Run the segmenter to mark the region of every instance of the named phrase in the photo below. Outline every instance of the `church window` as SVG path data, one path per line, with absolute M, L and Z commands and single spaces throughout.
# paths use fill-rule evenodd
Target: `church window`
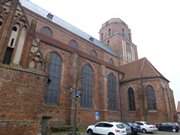
M 62 63 L 62 59 L 55 53 L 51 53 L 50 56 L 50 60 L 48 68 L 49 68 L 48 71 L 49 78 L 48 81 L 48 87 L 47 92 L 45 98 L 45 102 L 48 104 L 56 104 L 60 103 L 58 102 L 60 95 L 60 83 L 61 77 Z
M 146 88 L 147 104 L 148 110 L 156 110 L 156 98 L 154 88 L 150 85 L 149 84 Z
M 53 32 L 49 27 L 45 26 L 40 29 L 40 33 L 41 33 L 47 36 L 52 37 L 53 36 Z
M 136 110 L 135 101 L 134 91 L 133 88 L 129 88 L 128 91 L 128 100 L 129 110 L 131 111 L 135 111 Z
M 116 97 L 117 93 L 116 95 L 117 91 L 117 83 L 116 78 L 113 73 L 110 73 L 107 78 L 108 82 L 107 87 L 108 85 L 108 109 L 111 110 L 116 110 L 117 108 L 117 101 Z
M 78 49 L 79 47 L 78 43 L 74 40 L 70 40 L 69 45 L 71 48 Z
M 82 94 L 81 98 L 80 103 L 82 107 L 86 107 L 88 108 L 92 107 L 92 96 L 93 84 L 93 80 L 94 76 L 93 75 L 93 71 L 90 65 L 88 64 L 87 64 L 83 66 L 81 74 L 81 79 L 82 77 L 81 82 Z

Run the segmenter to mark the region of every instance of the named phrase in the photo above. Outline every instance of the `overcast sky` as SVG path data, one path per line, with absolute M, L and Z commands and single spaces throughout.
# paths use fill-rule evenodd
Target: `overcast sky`
M 170 80 L 170 87 L 174 90 L 174 94 L 176 102 L 180 99 L 180 41 L 180 0 L 51 0 L 47 1 L 43 0 L 30 0 L 34 3 L 49 11 L 55 15 L 77 27 L 89 34 L 97 38 L 99 38 L 98 32 L 102 24 L 103 23 L 111 18 L 120 18 L 126 22 L 132 31 L 132 38 L 133 42 L 137 45 L 139 54 L 139 58 L 143 57 L 147 57 L 151 62 L 164 76 Z

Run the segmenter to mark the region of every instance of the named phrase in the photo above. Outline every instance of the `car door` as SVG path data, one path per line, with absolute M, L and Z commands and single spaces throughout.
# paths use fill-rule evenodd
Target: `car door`
M 136 122 L 136 124 L 138 124 L 140 128 L 141 132 L 144 127 L 144 125 L 140 122 Z
M 104 127 L 104 123 L 100 123 L 96 124 L 94 128 L 93 133 L 98 134 L 103 134 Z
M 165 131 L 169 131 L 169 127 L 170 128 L 168 123 L 164 123 L 166 124 L 163 124 L 163 130 Z
M 174 126 L 170 123 L 168 123 L 168 131 L 172 131 L 173 127 Z
M 112 124 L 108 123 L 104 123 L 103 134 L 108 135 L 108 133 L 112 130 L 110 129 L 114 126 Z

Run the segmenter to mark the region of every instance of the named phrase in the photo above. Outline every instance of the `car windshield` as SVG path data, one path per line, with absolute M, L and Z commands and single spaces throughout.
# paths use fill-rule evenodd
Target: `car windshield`
M 129 127 L 126 123 L 122 124 L 124 125 L 124 127 L 128 128 Z
M 123 124 L 117 124 L 116 127 L 121 129 L 125 128 Z

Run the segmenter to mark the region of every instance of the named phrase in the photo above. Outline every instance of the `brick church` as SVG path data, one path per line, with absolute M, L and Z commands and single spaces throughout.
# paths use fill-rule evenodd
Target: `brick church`
M 63 125 L 70 125 L 76 122 L 79 126 L 86 125 L 102 120 L 117 121 L 126 121 L 145 120 L 149 122 L 156 123 L 164 121 L 174 121 L 175 108 L 173 92 L 169 86 L 169 80 L 162 75 L 150 62 L 147 58 L 138 58 L 137 46 L 131 41 L 131 31 L 126 23 L 118 18 L 113 18 L 105 22 L 99 30 L 100 40 L 95 38 L 36 5 L 28 0 L 0 0 L 0 95 L 0 134 L 5 135 L 17 135 L 36 135 L 42 132 L 47 127 Z

